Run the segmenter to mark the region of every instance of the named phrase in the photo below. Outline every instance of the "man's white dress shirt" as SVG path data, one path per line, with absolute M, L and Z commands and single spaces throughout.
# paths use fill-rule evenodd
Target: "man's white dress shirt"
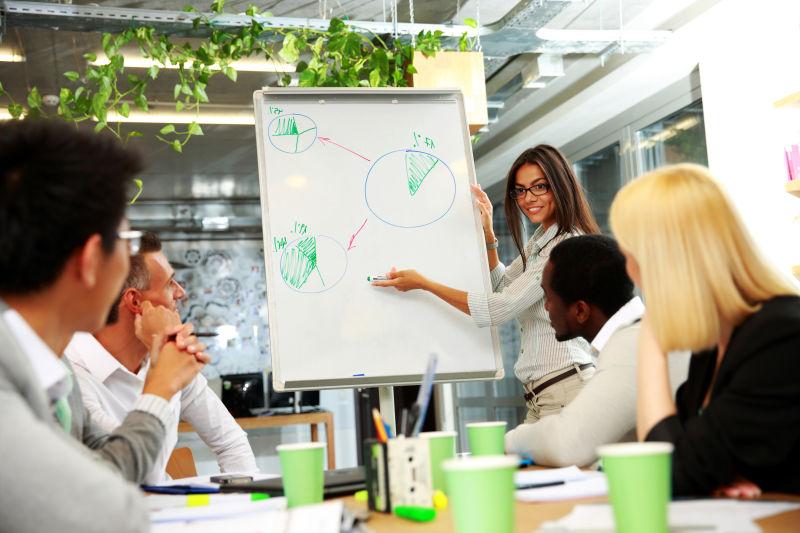
M 171 418 L 166 430 L 164 445 L 146 482 L 152 484 L 163 482 L 168 478 L 164 469 L 177 442 L 178 424 L 180 420 L 191 423 L 201 438 L 216 455 L 221 472 L 257 472 L 255 459 L 246 434 L 235 421 L 220 400 L 208 386 L 206 378 L 199 373 L 193 381 L 170 400 Z M 75 375 L 80 385 L 84 403 L 96 423 L 110 432 L 120 425 L 141 395 L 149 365 L 148 359 L 137 374 L 132 374 L 91 335 L 77 332 L 64 353 L 73 364 Z

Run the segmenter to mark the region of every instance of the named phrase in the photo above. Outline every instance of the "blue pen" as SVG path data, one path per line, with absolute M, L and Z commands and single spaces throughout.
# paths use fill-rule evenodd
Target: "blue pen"
M 431 394 L 438 359 L 436 354 L 430 354 L 425 373 L 419 389 L 417 400 L 412 408 L 412 416 L 416 416 L 412 430 L 411 436 L 417 436 L 421 431 L 425 418 Z
M 381 419 L 381 420 L 383 424 L 388 438 L 394 438 L 394 435 L 389 424 L 382 418 Z
M 206 494 L 219 493 L 219 488 L 205 486 L 183 485 L 142 485 L 141 489 L 147 492 L 162 494 Z

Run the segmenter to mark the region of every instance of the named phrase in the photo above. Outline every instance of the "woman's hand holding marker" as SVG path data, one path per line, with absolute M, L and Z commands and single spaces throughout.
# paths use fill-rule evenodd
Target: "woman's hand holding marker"
M 394 266 L 391 271 L 386 274 L 386 280 L 382 280 L 376 279 L 370 283 L 374 286 L 383 287 L 393 287 L 399 291 L 404 292 L 416 289 L 427 289 L 428 280 L 415 270 L 402 270 L 398 271 Z

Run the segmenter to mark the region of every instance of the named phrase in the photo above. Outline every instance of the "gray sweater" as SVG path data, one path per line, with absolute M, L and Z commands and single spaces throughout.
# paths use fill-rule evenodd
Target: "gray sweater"
M 150 470 L 164 438 L 165 428 L 156 416 L 140 411 L 132 411 L 119 429 L 109 435 L 97 430 L 83 407 L 78 386 L 74 386 L 69 401 L 73 412 L 72 435 L 66 434 L 56 422 L 49 402 L 26 355 L 1 317 L 7 306 L 0 300 L 0 458 L 0 487 L 4 488 L 0 502 L 0 530 L 18 533 L 53 531 L 72 533 L 147 531 L 150 519 L 139 488 L 123 479 L 138 481 Z
M 597 358 L 597 369 L 593 378 L 587 382 L 577 396 L 557 414 L 544 417 L 534 423 L 521 425 L 507 433 L 505 439 L 507 452 L 529 455 L 536 464 L 547 466 L 589 466 L 597 460 L 596 450 L 598 446 L 611 443 L 636 440 L 636 370 L 637 348 L 640 324 L 636 322 L 619 328 L 611 335 Z M 679 385 L 685 381 L 688 371 L 688 352 L 670 354 L 669 367 L 673 395 Z

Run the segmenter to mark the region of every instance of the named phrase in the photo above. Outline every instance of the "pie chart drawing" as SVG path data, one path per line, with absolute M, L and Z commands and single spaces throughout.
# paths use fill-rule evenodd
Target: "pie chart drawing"
M 285 284 L 293 290 L 304 293 L 319 293 L 329 290 L 339 283 L 346 272 L 348 263 L 347 252 L 341 243 L 332 237 L 324 235 L 308 235 L 295 240 L 288 244 L 281 255 L 280 262 L 280 274 Z
M 365 200 L 368 208 L 375 216 L 387 224 L 398 227 L 415 228 L 432 224 L 445 216 L 453 206 L 456 192 L 456 183 L 454 174 L 445 162 L 434 154 L 414 149 L 400 149 L 385 154 L 376 160 L 368 171 L 364 187 Z
M 273 147 L 282 152 L 290 154 L 296 154 L 301 153 L 309 149 L 315 143 L 317 136 L 317 125 L 310 117 L 300 114 L 285 114 L 276 117 L 270 121 L 267 127 L 268 138 Z

